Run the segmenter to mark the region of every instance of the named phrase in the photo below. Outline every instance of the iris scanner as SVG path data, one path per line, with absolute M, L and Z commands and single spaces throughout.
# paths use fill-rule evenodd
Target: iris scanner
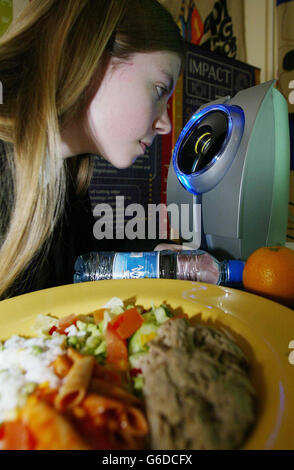
M 181 215 L 181 204 L 188 204 L 190 216 L 188 220 L 191 239 L 184 238 L 182 233 L 178 234 L 180 239 L 192 248 L 204 248 L 221 258 L 229 258 L 245 260 L 257 247 L 285 244 L 288 216 L 289 185 L 290 177 L 290 146 L 288 108 L 285 98 L 274 86 L 274 80 L 238 92 L 233 98 L 227 96 L 200 107 L 185 125 L 176 143 L 169 169 L 167 185 L 167 204 L 178 204 Z M 202 209 L 195 212 L 196 206 Z M 182 227 L 181 222 L 176 228 Z

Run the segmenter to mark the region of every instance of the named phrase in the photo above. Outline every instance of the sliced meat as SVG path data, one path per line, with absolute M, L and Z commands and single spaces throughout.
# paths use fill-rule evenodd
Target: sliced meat
M 151 448 L 168 450 L 211 449 L 234 449 L 240 447 L 255 420 L 255 393 L 248 376 L 248 363 L 243 353 L 234 341 L 225 333 L 217 329 L 201 325 L 192 325 L 185 319 L 174 319 L 167 322 L 160 327 L 156 338 L 150 342 L 149 353 L 142 358 L 141 366 L 144 378 L 143 394 L 146 402 L 146 409 L 151 431 Z

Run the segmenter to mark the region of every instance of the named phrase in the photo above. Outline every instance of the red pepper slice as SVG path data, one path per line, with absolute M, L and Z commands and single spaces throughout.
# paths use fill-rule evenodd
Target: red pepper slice
M 130 373 L 131 377 L 136 377 L 141 374 L 142 374 L 142 370 L 140 369 L 134 368 L 130 370 Z
M 57 331 L 57 327 L 56 326 L 52 326 L 49 331 L 48 334 L 51 335 L 52 335 L 54 331 Z

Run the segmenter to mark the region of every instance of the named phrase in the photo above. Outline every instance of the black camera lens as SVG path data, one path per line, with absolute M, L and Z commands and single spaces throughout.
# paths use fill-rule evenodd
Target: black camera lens
M 193 127 L 191 131 L 184 140 L 179 151 L 178 162 L 178 166 L 181 171 L 186 174 L 196 173 L 206 167 L 219 152 L 226 138 L 228 130 L 228 120 L 226 114 L 220 111 L 213 111 L 204 116 L 200 122 Z

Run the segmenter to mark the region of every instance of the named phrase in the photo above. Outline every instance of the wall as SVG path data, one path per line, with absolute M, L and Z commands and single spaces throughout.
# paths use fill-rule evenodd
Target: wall
M 277 78 L 277 69 L 276 24 L 276 13 L 275 0 L 244 0 L 245 14 L 245 30 L 247 54 L 247 62 L 250 64 L 261 68 L 261 82 Z
M 247 62 L 251 65 L 261 68 L 261 82 L 276 78 L 276 69 L 277 65 L 275 39 L 276 34 L 275 17 L 275 0 L 244 0 L 245 14 L 245 26 L 247 57 Z M 30 0 L 13 0 L 14 13 L 14 17 L 18 15 L 22 9 Z
M 30 1 L 28 0 L 13 0 L 14 18 L 16 17 L 27 4 Z

